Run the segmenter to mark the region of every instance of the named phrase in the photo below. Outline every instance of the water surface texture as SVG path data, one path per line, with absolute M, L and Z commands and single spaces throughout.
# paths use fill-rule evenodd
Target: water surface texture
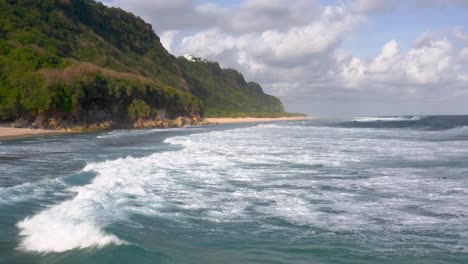
M 468 263 L 468 116 L 408 116 L 404 117 L 374 117 L 198 127 L 168 130 L 117 131 L 0 141 L 0 263 Z

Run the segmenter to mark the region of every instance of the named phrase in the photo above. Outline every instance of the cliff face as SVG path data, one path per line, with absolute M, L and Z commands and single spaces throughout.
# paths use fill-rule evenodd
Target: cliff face
M 176 59 L 165 50 L 149 24 L 131 14 L 119 9 L 107 7 L 100 3 L 88 0 L 1 0 L 0 5 L 0 119 L 7 120 L 21 119 L 16 125 L 32 124 L 41 127 L 93 129 L 114 126 L 132 126 L 139 119 L 174 119 L 179 116 L 198 119 L 203 114 L 204 108 L 202 102 L 190 93 L 187 83 L 181 73 Z
M 177 59 L 166 51 L 151 26 L 132 14 L 116 8 L 110 8 L 91 0 L 0 0 L 0 120 L 13 121 L 18 119 L 17 126 L 30 126 L 72 129 L 99 129 L 120 126 L 130 127 L 167 126 L 182 123 L 197 123 L 208 108 L 208 113 L 231 113 L 235 111 L 284 111 L 278 99 L 265 95 L 258 85 L 245 83 L 242 75 L 233 70 L 223 70 L 215 63 L 198 66 L 199 61 L 190 66 L 186 60 Z M 179 116 L 178 122 L 166 120 L 176 120 Z
M 222 69 L 218 63 L 197 59 L 188 59 L 185 57 L 179 57 L 178 60 L 185 78 L 189 84 L 190 90 L 193 94 L 200 98 L 207 107 L 206 115 L 212 117 L 263 116 L 272 116 L 284 114 L 284 107 L 279 99 L 270 95 L 265 94 L 262 88 L 259 84 L 252 82 L 247 83 L 242 74 L 235 70 L 231 69 Z

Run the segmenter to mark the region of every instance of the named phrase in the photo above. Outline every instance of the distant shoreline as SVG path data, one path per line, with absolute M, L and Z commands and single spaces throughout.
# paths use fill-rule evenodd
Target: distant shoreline
M 261 122 L 282 121 L 292 121 L 309 120 L 313 118 L 309 116 L 298 116 L 296 117 L 288 117 L 266 118 L 256 118 L 252 117 L 230 118 L 225 117 L 213 118 L 205 118 L 204 120 L 209 123 L 219 124 L 234 123 L 242 123 Z

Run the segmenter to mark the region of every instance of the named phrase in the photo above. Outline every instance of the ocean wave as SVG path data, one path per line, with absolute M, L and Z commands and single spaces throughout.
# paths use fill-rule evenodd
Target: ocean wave
M 255 222 L 263 226 L 272 225 L 279 220 L 293 226 L 307 226 L 334 232 L 346 231 L 354 233 L 367 232 L 388 236 L 399 236 L 398 232 L 431 230 L 433 226 L 445 226 L 448 220 L 438 215 L 451 215 L 450 226 L 464 224 L 468 214 L 466 201 L 468 189 L 455 179 L 417 177 L 422 168 L 392 168 L 387 160 L 401 157 L 403 153 L 419 153 L 413 157 L 406 157 L 420 164 L 442 154 L 429 152 L 425 149 L 437 151 L 436 142 L 423 142 L 398 144 L 393 140 L 362 137 L 362 133 L 375 135 L 375 131 L 365 132 L 361 129 L 347 129 L 331 127 L 281 128 L 264 126 L 177 136 L 166 139 L 164 143 L 182 146 L 181 149 L 162 152 L 140 158 L 130 157 L 102 162 L 87 164 L 83 171 L 97 174 L 88 185 L 68 188 L 77 196 L 42 211 L 17 223 L 22 237 L 20 246 L 22 250 L 41 252 L 61 252 L 73 249 L 125 244 L 118 230 L 114 234 L 106 228 L 117 222 L 125 222 L 137 215 L 142 215 L 175 221 L 193 226 L 202 221 L 213 223 L 224 223 Z M 430 212 L 408 212 L 405 208 L 409 206 L 426 207 L 430 203 Z M 373 164 L 373 170 L 369 171 L 368 164 Z M 303 229 L 298 228 L 299 236 Z
M 110 219 L 101 215 L 99 211 L 103 210 L 108 213 L 112 212 L 112 207 L 118 205 L 118 199 L 120 194 L 116 192 L 115 186 L 120 184 L 119 180 L 113 180 L 107 175 L 96 177 L 89 185 L 69 187 L 66 191 L 77 193 L 74 198 L 53 206 L 21 221 L 16 224 L 20 230 L 21 241 L 19 246 L 19 250 L 45 253 L 50 252 L 63 252 L 74 249 L 79 249 L 91 247 L 95 247 L 99 248 L 112 244 L 119 245 L 127 243 L 114 235 L 105 233 L 102 228 L 105 227 Z M 93 164 L 89 164 L 82 170 L 85 172 L 91 170 Z
M 108 139 L 124 137 L 132 137 L 150 134 L 160 132 L 163 130 L 161 129 L 155 129 L 151 130 L 117 130 L 105 133 L 105 134 L 97 136 L 96 138 L 99 139 Z
M 445 130 L 445 132 L 446 134 L 450 134 L 459 136 L 462 135 L 468 135 L 468 126 L 458 126 Z
M 33 199 L 43 199 L 47 197 L 56 196 L 58 197 L 63 195 L 57 190 L 66 189 L 66 184 L 62 181 L 58 179 L 49 179 L 38 182 L 29 182 L 14 186 L 8 187 L 0 187 L 0 205 L 10 205 Z
M 116 130 L 100 135 L 95 138 L 100 139 L 108 139 L 124 137 L 133 137 L 137 136 L 146 135 L 163 132 L 178 131 L 191 131 L 195 129 L 199 129 L 197 130 L 203 129 L 199 126 L 184 126 L 186 127 L 174 128 L 167 128 L 155 129 L 133 130 Z
M 21 221 L 17 224 L 22 238 L 20 245 L 20 250 L 39 252 L 62 252 L 76 248 L 101 247 L 112 244 L 120 245 L 126 242 L 116 236 L 105 232 L 105 227 L 119 219 L 127 219 L 127 213 L 147 214 L 151 215 L 160 214 L 168 204 L 179 208 L 169 217 L 180 217 L 180 210 L 189 211 L 205 209 L 207 219 L 214 219 L 237 217 L 247 204 L 240 201 L 224 201 L 225 193 L 213 193 L 214 197 L 209 198 L 208 190 L 199 192 L 187 187 L 192 185 L 205 187 L 225 186 L 227 178 L 221 177 L 220 171 L 237 171 L 235 162 L 230 160 L 229 155 L 233 155 L 245 146 L 233 145 L 226 141 L 226 136 L 249 135 L 251 128 L 244 131 L 214 132 L 168 138 L 165 143 L 185 146 L 182 150 L 164 152 L 141 158 L 132 157 L 97 163 L 89 163 L 82 172 L 96 172 L 96 177 L 87 185 L 70 187 L 68 191 L 77 193 L 75 197 L 51 207 Z M 240 173 L 238 180 L 251 177 Z M 245 162 L 250 162 L 249 157 L 245 157 Z M 250 151 L 257 153 L 256 147 Z M 135 207 L 135 203 L 144 205 Z M 51 232 L 55 235 L 46 235 Z M 260 162 L 257 158 L 254 162 Z
M 309 128 L 306 126 L 307 122 L 303 122 L 291 121 L 289 122 L 285 122 L 274 124 L 257 124 L 256 127 L 259 128 L 268 130 L 269 129 L 287 129 L 304 130 Z
M 256 126 L 256 127 L 263 128 L 282 128 L 283 126 L 276 124 L 259 124 L 257 125 Z
M 46 253 L 51 252 L 64 252 L 73 249 L 80 249 L 92 247 L 100 248 L 110 244 L 120 245 L 125 243 L 113 235 L 104 233 L 98 226 L 84 216 L 80 214 L 84 208 L 77 208 L 77 203 L 72 201 L 70 202 L 65 202 L 57 206 L 55 206 L 32 217 L 24 219 L 17 224 L 20 230 L 20 234 L 23 238 L 19 246 L 20 250 Z
M 187 148 L 194 147 L 197 143 L 185 137 L 171 137 L 173 138 L 168 138 L 163 141 L 165 143 L 173 145 L 182 146 Z
M 422 116 L 398 116 L 394 117 L 356 117 L 351 121 L 360 122 L 389 122 L 408 121 L 418 121 L 422 119 L 424 117 Z

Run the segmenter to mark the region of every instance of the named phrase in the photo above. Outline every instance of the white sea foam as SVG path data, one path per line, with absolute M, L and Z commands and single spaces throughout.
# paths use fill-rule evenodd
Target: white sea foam
M 66 184 L 63 183 L 63 181 L 56 179 L 49 179 L 39 182 L 29 182 L 14 186 L 8 187 L 0 187 L 0 205 L 4 204 L 9 205 L 33 199 L 43 199 L 49 197 L 53 195 L 58 196 L 64 195 L 55 191 L 58 189 L 62 189 L 66 188 Z
M 426 116 L 415 116 L 411 118 L 411 120 L 416 121 L 420 120 Z
M 396 117 L 356 117 L 351 121 L 362 122 L 378 122 L 376 121 L 387 122 L 406 121 L 417 121 L 421 119 L 423 117 L 417 116 L 412 117 L 404 116 L 400 116 Z
M 159 130 L 153 129 L 155 130 L 115 130 L 98 136 L 95 138 L 102 139 L 107 139 L 118 138 L 128 136 L 137 136 L 146 135 L 159 132 L 163 130 Z
M 258 124 L 257 127 L 262 128 L 280 128 L 283 126 L 279 124 Z
M 105 133 L 96 137 L 96 138 L 101 139 L 108 139 L 124 137 L 131 137 L 154 134 L 160 132 L 181 131 L 190 131 L 196 129 L 200 130 L 205 128 L 197 126 L 196 126 L 185 126 L 185 127 L 158 129 L 154 129 L 132 130 L 116 130 L 108 132 Z
M 459 127 L 455 127 L 447 130 L 446 133 L 457 135 L 468 135 L 468 126 L 457 126 Z
M 456 179 L 443 179 L 426 175 L 435 172 L 403 165 L 413 162 L 424 164 L 453 159 L 453 155 L 468 155 L 468 143 L 423 142 L 411 139 L 411 133 L 404 142 L 397 139 L 378 140 L 378 135 L 387 135 L 385 130 L 362 130 L 323 127 L 293 128 L 284 129 L 283 125 L 266 124 L 257 126 L 226 131 L 219 131 L 167 138 L 165 143 L 181 146 L 181 150 L 164 152 L 141 158 L 128 157 L 124 159 L 88 164 L 83 171 L 93 171 L 98 174 L 90 184 L 69 189 L 77 194 L 74 198 L 51 207 L 18 223 L 22 237 L 21 249 L 44 252 L 59 252 L 77 248 L 95 247 L 124 243 L 118 236 L 105 230 L 113 223 L 128 220 L 134 213 L 180 221 L 201 220 L 216 222 L 239 222 L 248 221 L 259 222 L 268 227 L 267 220 L 274 218 L 281 219 L 295 225 L 312 226 L 332 231 L 371 232 L 383 234 L 382 239 L 406 230 L 429 230 L 434 226 L 459 227 L 468 220 L 468 186 Z M 448 215 L 450 222 L 440 215 Z
M 107 234 L 83 214 L 83 208 L 77 208 L 77 203 L 72 201 L 70 202 L 65 202 L 42 212 L 30 218 L 26 218 L 17 224 L 20 229 L 20 234 L 23 238 L 19 246 L 20 250 L 39 252 L 62 252 L 77 248 L 80 249 L 90 247 L 103 247 L 110 244 L 120 244 L 124 243 L 114 235 Z M 94 217 L 90 214 L 88 217 Z
M 120 244 L 125 243 L 112 234 L 106 234 L 101 227 L 106 225 L 108 219 L 100 217 L 99 211 L 104 205 L 106 210 L 111 210 L 115 200 L 115 196 L 108 192 L 113 189 L 100 188 L 105 180 L 101 178 L 98 181 L 83 187 L 72 187 L 69 191 L 76 191 L 77 195 L 72 199 L 51 207 L 21 221 L 17 225 L 20 229 L 20 233 L 22 240 L 19 249 L 27 251 L 44 252 L 62 252 L 76 248 L 97 247 L 102 247 L 111 244 Z

